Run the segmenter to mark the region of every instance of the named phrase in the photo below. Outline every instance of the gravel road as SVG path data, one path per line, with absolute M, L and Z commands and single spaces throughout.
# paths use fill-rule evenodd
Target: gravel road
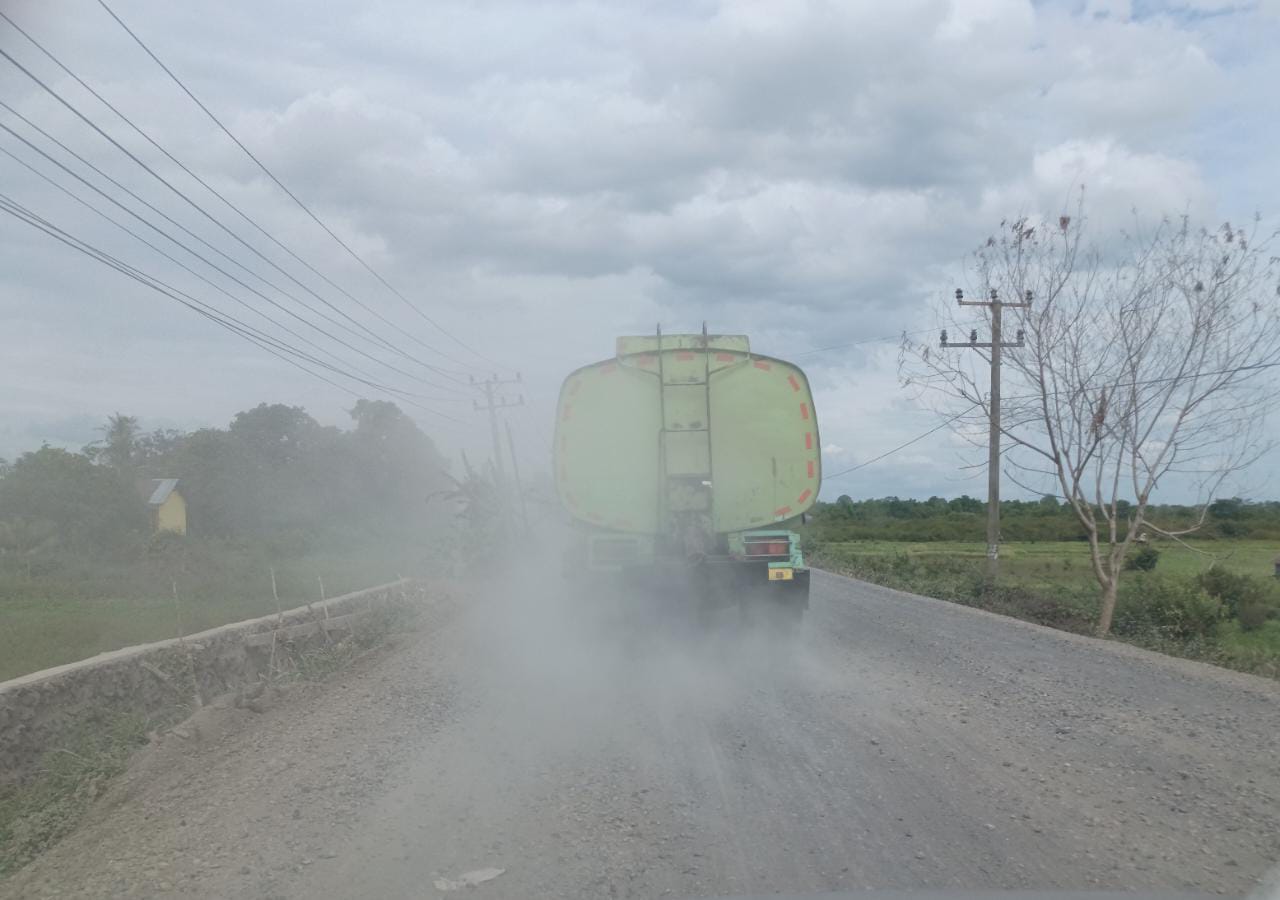
M 292 690 L 264 714 L 208 709 L 189 740 L 171 737 L 144 754 L 79 831 L 0 887 L 12 897 L 158 896 L 280 898 L 442 898 L 467 873 L 504 870 L 466 893 L 478 897 L 692 897 L 890 888 L 1152 888 L 1246 894 L 1280 854 L 1280 684 L 1085 638 L 816 572 L 811 613 L 796 646 L 782 649 L 762 635 L 729 628 L 700 641 L 592 626 L 563 599 L 542 597 L 532 576 L 457 610 L 433 609 L 423 629 L 327 685 Z

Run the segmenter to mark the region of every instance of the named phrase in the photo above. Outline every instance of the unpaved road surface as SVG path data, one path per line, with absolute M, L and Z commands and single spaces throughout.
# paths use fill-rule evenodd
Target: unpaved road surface
M 832 576 L 815 574 L 812 612 L 797 647 L 782 653 L 760 636 L 730 630 L 703 642 L 598 630 L 525 579 L 455 613 L 433 610 L 421 631 L 325 686 L 298 690 L 264 714 L 217 710 L 192 739 L 169 738 L 145 755 L 78 832 L 4 884 L 0 893 L 16 897 L 158 896 L 280 898 L 446 897 L 432 882 L 488 868 L 505 871 L 465 893 L 468 897 L 691 897 L 889 888 L 1152 888 L 1246 893 L 1280 856 L 1280 697 L 1275 683 L 1041 628 Z

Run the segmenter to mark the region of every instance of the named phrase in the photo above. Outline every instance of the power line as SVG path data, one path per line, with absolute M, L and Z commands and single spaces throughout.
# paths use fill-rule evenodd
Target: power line
M 5 124 L 0 123 L 0 128 L 74 178 L 160 235 L 224 276 L 289 315 L 352 351 L 393 371 L 441 390 L 457 393 L 465 392 L 426 379 L 400 368 L 353 345 L 294 312 L 246 283 L 183 243 L 78 174 Z M 266 284 L 338 328 L 344 328 L 341 324 L 262 278 L 198 236 L 72 150 L 1 100 L 0 107 L 10 112 L 72 156 L 151 211 L 199 242 L 261 280 Z
M 326 337 L 358 354 L 398 373 L 446 391 L 461 392 L 447 386 L 436 384 L 406 371 L 366 352 L 301 316 L 249 285 L 164 231 L 142 216 L 82 177 L 1 122 L 0 129 L 16 137 L 24 144 L 101 196 L 160 235 L 224 276 L 286 314 L 315 330 Z M 196 239 L 201 239 L 122 185 L 67 148 L 55 139 L 50 138 L 67 152 L 120 188 L 139 202 Z M 307 310 L 318 313 L 327 321 L 341 328 L 342 326 L 283 291 Z M 19 114 L 21 118 L 46 137 L 50 136 Z M 0 101 L 0 107 L 13 111 L 8 105 Z
M 823 480 L 832 480 L 863 468 L 888 457 L 908 447 L 941 430 L 970 412 L 978 404 L 974 404 L 962 412 L 945 420 L 941 423 L 901 444 L 877 456 L 851 467 L 829 475 L 824 473 Z
M 406 392 L 352 375 L 333 365 L 308 354 L 168 284 L 75 237 L 4 194 L 0 193 L 0 208 L 62 242 L 176 300 L 185 306 L 261 345 L 266 343 L 301 359 L 305 359 L 332 372 L 394 395 L 404 395 Z
M 175 289 L 171 292 L 162 282 L 154 281 L 139 270 L 102 251 L 76 239 L 5 195 L 0 195 L 0 209 L 67 245 L 168 296 L 200 315 L 242 336 L 278 356 L 268 345 L 283 347 L 282 343 L 271 338 L 264 333 L 229 315 L 221 314 L 211 307 Z M 325 379 L 329 383 L 349 392 L 349 388 Z M 304 354 L 294 351 L 303 358 L 311 358 Z
M 967 415 L 981 404 L 974 403 L 958 414 L 950 417 L 938 425 L 879 455 L 849 468 L 830 474 L 823 474 L 823 481 L 835 479 L 884 459 L 918 442 Z M 1280 361 L 1239 366 L 1196 373 L 1196 377 L 1201 377 L 1263 370 L 1280 367 Z M 1131 387 L 1190 380 L 1188 375 L 1180 375 L 1134 381 L 1115 385 L 1117 387 Z M 1007 396 L 1005 400 L 1039 399 L 1040 394 Z M 1050 396 L 1057 396 L 1075 391 L 1060 390 L 1047 393 Z
M 424 320 L 460 346 L 491 365 L 500 365 L 464 342 L 430 317 L 392 285 L 327 225 L 300 199 L 255 155 L 251 152 L 148 46 L 111 8 L 104 0 L 99 0 L 100 4 L 111 17 L 174 82 L 258 167 L 274 183 L 310 218 L 381 284 Z
M 227 290 L 206 276 L 190 267 L 121 222 L 88 202 L 17 156 L 6 148 L 0 146 L 0 151 L 84 207 L 112 224 L 172 263 L 247 309 L 253 312 L 300 341 L 349 367 L 352 371 L 371 379 L 376 376 L 346 361 L 339 359 L 320 345 Z M 418 393 L 393 389 L 402 395 L 435 402 L 462 402 L 462 397 L 432 397 Z
M 937 328 L 931 328 L 911 331 L 903 331 L 896 334 L 865 338 L 846 343 L 810 349 L 794 355 L 793 359 L 800 359 L 826 352 L 858 346 L 871 343 L 901 340 L 902 337 L 934 332 Z
M 458 362 L 370 307 L 322 273 L 282 242 L 186 165 L 71 69 L 2 10 L 0 16 L 58 67 L 111 111 L 147 142 L 274 244 L 331 287 L 396 331 L 428 350 L 452 361 Z M 449 371 L 428 364 L 393 347 L 401 355 L 427 368 L 444 374 Z
M 132 161 L 198 212 L 244 247 L 326 306 L 369 335 L 374 342 L 402 355 L 406 354 L 299 280 L 256 248 L 251 245 L 108 134 L 98 125 L 7 52 L 0 47 L 0 55 Z M 61 142 L 49 135 L 12 107 L 3 107 L 73 155 L 141 202 L 141 198 L 71 151 Z M 278 287 L 202 239 L 197 239 L 274 289 L 305 306 L 299 299 Z M 195 235 L 150 204 L 145 204 L 188 234 Z M 436 368 L 408 355 L 410 360 L 429 369 Z M 443 377 L 461 384 L 455 376 L 445 373 Z M 408 373 L 401 373 L 414 378 L 419 378 Z
M 348 373 L 274 338 L 234 317 L 222 312 L 79 239 L 23 206 L 0 192 L 0 209 L 48 235 L 192 310 L 317 378 L 358 397 L 358 393 L 311 370 L 286 354 L 299 357 L 354 381 L 399 398 L 407 404 L 459 425 L 466 425 L 462 421 L 403 396 L 404 392 Z
M 171 217 L 85 158 L 5 102 L 0 101 L 0 108 L 4 109 L 102 178 L 185 234 L 275 291 L 292 300 L 330 324 L 356 337 L 361 337 L 341 323 L 264 278 Z M 296 319 L 359 354 L 405 376 L 440 389 L 457 393 L 463 392 L 422 378 L 356 348 L 281 305 L 226 271 L 144 218 L 79 175 L 9 127 L 0 123 L 0 130 L 4 130 L 62 170 L 207 265 Z

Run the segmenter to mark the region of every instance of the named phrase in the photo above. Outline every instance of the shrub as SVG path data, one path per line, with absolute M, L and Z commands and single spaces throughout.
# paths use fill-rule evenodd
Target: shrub
M 1120 635 L 1140 638 L 1169 639 L 1184 642 L 1209 635 L 1223 616 L 1223 604 L 1193 579 L 1177 579 L 1149 576 L 1136 579 L 1126 587 L 1118 601 L 1113 628 Z
M 1240 617 L 1242 608 L 1260 606 L 1265 608 L 1278 605 L 1272 584 L 1259 578 L 1231 572 L 1215 565 L 1198 576 L 1197 581 L 1204 590 L 1222 602 L 1229 615 L 1234 618 Z
M 1270 617 L 1276 613 L 1276 609 L 1260 602 L 1248 602 L 1240 605 L 1237 612 L 1237 617 L 1242 631 L 1255 631 L 1262 628 Z
M 985 591 L 981 598 L 983 607 L 991 611 L 1012 616 L 1063 630 L 1079 633 L 1090 633 L 1095 623 L 1097 611 L 1096 592 L 1088 591 L 1083 593 L 1067 589 L 1050 592 L 1043 592 L 1020 586 L 1002 585 Z
M 165 557 L 169 558 L 181 556 L 187 545 L 187 540 L 185 536 L 163 530 L 149 537 L 145 545 L 145 552 L 152 557 Z
M 1149 572 L 1154 570 L 1159 560 L 1160 554 L 1158 550 L 1149 544 L 1142 544 L 1138 550 L 1129 555 L 1124 564 L 1125 570 Z

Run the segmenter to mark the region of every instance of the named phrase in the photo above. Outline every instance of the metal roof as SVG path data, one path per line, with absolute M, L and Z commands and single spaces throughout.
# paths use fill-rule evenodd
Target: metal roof
M 164 503 L 175 489 L 179 480 L 175 478 L 166 478 L 164 479 L 148 479 L 150 489 L 147 496 L 147 503 L 152 506 L 158 506 Z

